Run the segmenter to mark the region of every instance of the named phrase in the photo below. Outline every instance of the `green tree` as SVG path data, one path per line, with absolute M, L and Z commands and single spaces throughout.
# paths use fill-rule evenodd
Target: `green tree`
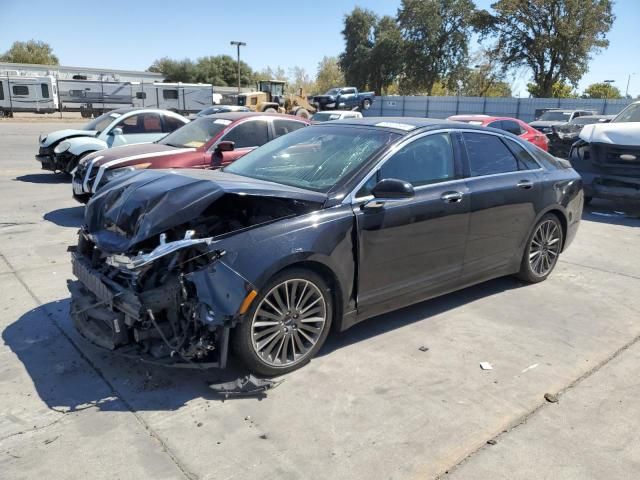
M 289 69 L 288 84 L 288 90 L 292 93 L 297 93 L 301 88 L 306 96 L 316 89 L 315 82 L 303 67 L 295 66 Z
M 237 60 L 228 55 L 220 55 L 216 56 L 208 56 L 197 59 L 195 66 L 195 81 L 206 83 L 210 83 L 217 86 L 237 86 L 238 65 Z M 240 78 L 242 87 L 252 85 L 254 73 L 246 62 L 240 61 Z
M 505 73 L 495 58 L 487 50 L 481 50 L 471 57 L 471 63 L 472 67 L 467 68 L 462 79 L 462 94 L 466 96 L 491 97 L 512 97 L 511 87 L 505 80 Z
M 542 93 L 540 86 L 535 83 L 527 83 L 527 89 L 531 96 L 541 98 L 576 98 L 578 97 L 577 93 L 573 90 L 572 86 L 566 84 L 562 82 L 557 82 L 552 85 L 550 94 Z
M 343 86 L 345 83 L 344 75 L 340 67 L 338 58 L 325 56 L 319 63 L 316 76 L 315 87 L 315 93 L 323 93 L 331 88 Z
M 280 66 L 274 67 L 276 68 L 267 67 L 255 73 L 254 76 L 255 80 L 278 80 L 287 81 L 288 79 L 285 70 Z
M 496 40 L 494 53 L 506 68 L 528 67 L 532 73 L 535 96 L 544 97 L 552 97 L 554 85 L 561 83 L 569 83 L 575 86 L 587 70 L 592 54 L 609 45 L 606 36 L 615 19 L 612 10 L 612 0 L 499 0 L 491 5 L 494 13 L 484 10 L 478 12 L 475 16 L 475 25 L 481 33 L 481 38 L 492 38 Z
M 472 21 L 474 17 L 475 5 L 472 0 L 402 0 L 398 15 L 398 21 L 405 43 L 405 69 L 404 67 L 406 89 L 413 89 L 431 94 L 435 84 L 440 81 L 446 81 L 449 88 L 455 90 L 458 80 L 463 76 L 468 57 L 468 46 L 472 31 Z
M 166 82 L 195 82 L 196 71 L 194 63 L 190 59 L 174 60 L 167 57 L 156 60 L 148 69 L 148 71 L 164 74 Z
M 618 88 L 614 86 L 610 85 L 610 83 L 601 82 L 592 84 L 585 88 L 582 96 L 583 98 L 600 99 L 618 99 L 623 98 L 623 96 Z
M 403 61 L 404 45 L 402 35 L 395 19 L 389 16 L 384 16 L 377 23 L 374 30 L 374 43 L 370 52 L 369 85 L 377 94 L 382 95 L 403 71 Z
M 369 70 L 370 68 L 371 52 L 374 45 L 374 29 L 378 20 L 377 16 L 369 10 L 356 7 L 350 14 L 345 16 L 342 34 L 345 40 L 345 50 L 340 56 L 340 66 L 344 74 L 345 80 L 350 86 L 354 86 L 362 90 L 366 89 L 368 85 L 370 74 Z
M 59 65 L 59 58 L 53 54 L 53 50 L 51 46 L 45 42 L 34 40 L 30 40 L 25 42 L 19 41 L 14 42 L 10 48 L 0 56 L 0 61 L 12 63 L 42 64 L 47 65 Z

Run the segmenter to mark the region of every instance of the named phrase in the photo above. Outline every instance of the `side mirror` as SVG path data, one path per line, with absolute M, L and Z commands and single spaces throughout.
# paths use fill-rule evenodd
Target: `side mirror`
M 217 144 L 216 148 L 216 152 L 224 152 L 233 151 L 235 147 L 235 142 L 231 141 L 222 141 Z
M 374 187 L 371 192 L 375 198 L 384 200 L 389 199 L 406 199 L 414 197 L 415 193 L 414 188 L 410 183 L 402 180 L 391 178 L 380 180 Z
M 118 127 L 116 127 L 110 131 L 109 135 L 114 136 L 116 136 L 123 135 L 123 131 L 122 128 Z

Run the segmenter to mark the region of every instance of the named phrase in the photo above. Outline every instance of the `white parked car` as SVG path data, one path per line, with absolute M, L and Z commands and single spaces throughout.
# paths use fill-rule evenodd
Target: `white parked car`
M 90 153 L 104 149 L 129 144 L 148 143 L 158 140 L 190 121 L 179 114 L 167 110 L 136 108 L 129 107 L 115 110 L 104 114 L 96 118 L 80 129 L 68 129 L 55 131 L 45 135 L 41 135 L 39 139 L 39 151 L 35 158 L 42 164 L 42 169 L 70 173 L 75 168 L 82 157 Z
M 315 113 L 311 118 L 312 123 L 344 119 L 363 118 L 363 116 L 360 112 L 356 111 L 340 110 L 334 110 L 330 111 L 323 111 Z

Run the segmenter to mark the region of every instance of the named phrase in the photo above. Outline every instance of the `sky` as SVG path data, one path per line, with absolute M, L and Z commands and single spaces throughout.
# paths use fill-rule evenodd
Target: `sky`
M 341 33 L 344 15 L 358 5 L 372 10 L 380 15 L 395 15 L 401 0 L 325 0 L 321 2 L 306 0 L 280 0 L 273 2 L 250 0 L 223 1 L 215 0 L 166 1 L 160 0 L 110 1 L 72 0 L 54 2 L 37 0 L 0 0 L 0 52 L 6 51 L 15 40 L 38 39 L 50 44 L 62 65 L 139 70 L 146 70 L 156 59 L 166 56 L 180 59 L 222 54 L 235 55 L 235 48 L 228 43 L 233 40 L 246 42 L 247 46 L 242 48 L 241 57 L 255 70 L 280 66 L 286 69 L 298 65 L 314 76 L 321 57 L 338 55 L 345 47 Z M 640 59 L 635 41 L 640 20 L 640 0 L 617 0 L 613 8 L 617 19 L 608 35 L 610 47 L 594 56 L 589 71 L 579 84 L 579 92 L 591 83 L 611 79 L 624 95 L 630 73 L 629 94 L 640 95 Z M 528 73 L 524 72 L 511 81 L 516 95 L 528 96 L 525 87 Z M 488 9 L 493 0 L 475 0 L 478 7 Z M 472 41 L 472 49 L 478 46 Z

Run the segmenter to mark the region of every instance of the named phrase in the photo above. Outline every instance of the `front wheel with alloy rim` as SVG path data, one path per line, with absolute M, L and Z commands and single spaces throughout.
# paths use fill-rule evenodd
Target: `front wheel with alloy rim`
M 251 371 L 270 376 L 288 373 L 306 364 L 322 346 L 329 332 L 332 320 L 333 308 L 331 293 L 325 281 L 314 272 L 297 268 L 284 271 L 272 279 L 253 302 L 243 321 L 233 332 L 234 352 Z
M 535 283 L 545 280 L 553 270 L 556 264 L 562 249 L 563 239 L 563 233 L 562 226 L 558 218 L 555 214 L 545 214 L 536 225 L 528 240 L 522 260 L 521 267 L 518 276 L 520 279 L 530 283 Z

